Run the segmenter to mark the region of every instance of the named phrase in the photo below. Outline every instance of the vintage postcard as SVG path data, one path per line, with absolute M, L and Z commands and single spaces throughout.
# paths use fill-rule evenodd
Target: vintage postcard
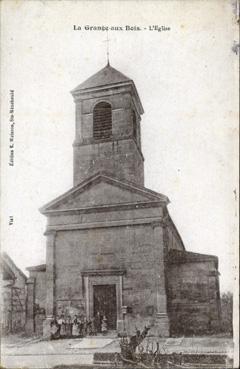
M 1 367 L 38 369 L 55 368 L 170 368 L 238 368 L 238 233 L 238 131 L 239 3 L 234 0 L 91 1 L 1 0 L 1 316 Z

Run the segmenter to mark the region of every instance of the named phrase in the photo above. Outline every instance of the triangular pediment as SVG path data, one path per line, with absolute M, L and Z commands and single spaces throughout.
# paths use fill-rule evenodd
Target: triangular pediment
M 163 202 L 167 203 L 168 201 L 167 197 L 165 196 L 149 190 L 143 187 L 138 187 L 138 186 L 128 182 L 123 182 L 117 179 L 102 174 L 98 174 L 83 182 L 73 188 L 72 189 L 56 199 L 52 201 L 39 210 L 43 213 L 49 213 L 57 211 L 63 211 L 79 209 L 90 208 L 112 205 L 133 204 L 147 202 Z

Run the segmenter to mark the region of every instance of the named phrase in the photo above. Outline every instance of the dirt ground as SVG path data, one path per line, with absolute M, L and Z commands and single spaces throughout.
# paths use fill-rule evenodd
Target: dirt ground
M 81 338 L 77 339 L 63 339 L 59 340 L 45 341 L 38 337 L 25 337 L 18 335 L 12 335 L 2 339 L 1 350 L 1 365 L 5 368 L 14 368 L 44 369 L 51 368 L 57 365 L 93 364 L 93 356 L 95 352 L 120 352 L 119 338 L 113 336 L 101 337 L 103 336 Z M 231 338 L 223 337 L 182 337 L 180 338 L 146 338 L 144 343 L 149 345 L 154 344 L 158 341 L 161 349 L 168 353 L 178 352 L 187 353 L 210 353 L 227 354 L 231 358 L 233 355 L 233 343 Z

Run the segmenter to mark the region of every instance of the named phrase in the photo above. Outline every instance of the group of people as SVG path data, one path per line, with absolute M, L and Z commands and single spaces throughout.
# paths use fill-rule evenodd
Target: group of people
M 88 320 L 85 316 L 81 316 L 75 315 L 73 318 L 69 315 L 65 316 L 63 313 L 61 316 L 57 316 L 50 322 L 51 328 L 51 339 L 68 338 L 73 338 L 91 336 L 99 334 L 97 333 L 107 334 L 107 320 L 105 315 L 102 315 L 98 312 L 96 316 Z

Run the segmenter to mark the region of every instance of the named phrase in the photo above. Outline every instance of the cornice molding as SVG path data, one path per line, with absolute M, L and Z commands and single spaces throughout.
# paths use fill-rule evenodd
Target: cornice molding
M 94 94 L 101 95 L 102 95 L 103 92 L 105 95 L 110 95 L 112 94 L 111 90 L 115 89 L 116 90 L 120 90 L 116 93 L 119 93 L 130 92 L 132 96 L 137 110 L 140 115 L 144 113 L 144 110 L 138 93 L 135 85 L 133 81 L 131 80 L 127 80 L 129 81 L 120 82 L 99 86 L 88 88 L 87 88 L 80 90 L 72 90 L 71 92 L 73 96 L 74 100 L 75 104 L 76 103 L 82 100 L 89 99 L 89 96 Z M 90 96 L 90 97 L 94 97 L 95 96 Z
M 66 224 L 60 225 L 48 225 L 45 234 L 46 235 L 53 231 L 62 231 L 81 230 L 90 229 L 103 228 L 118 227 L 129 226 L 142 225 L 146 224 L 151 225 L 156 223 L 156 221 L 158 225 L 162 220 L 163 219 L 158 217 L 155 217 L 151 218 L 143 218 L 132 220 L 124 220 L 110 221 L 108 220 L 103 222 L 81 223 Z
M 83 277 L 88 276 L 111 276 L 122 275 L 126 274 L 126 270 L 124 269 L 103 269 L 105 270 L 98 269 L 100 270 L 97 269 L 93 270 L 83 270 L 81 273 L 81 274 Z
M 164 204 L 163 202 L 159 201 L 147 201 L 145 202 L 124 203 L 105 205 L 100 205 L 91 207 L 81 208 L 58 209 L 50 210 L 46 210 L 43 214 L 51 216 L 52 215 L 56 216 L 64 214 L 70 215 L 70 214 L 74 215 L 75 214 L 80 214 L 97 213 L 114 211 L 127 210 L 134 210 L 148 208 L 154 208 L 159 207 Z

